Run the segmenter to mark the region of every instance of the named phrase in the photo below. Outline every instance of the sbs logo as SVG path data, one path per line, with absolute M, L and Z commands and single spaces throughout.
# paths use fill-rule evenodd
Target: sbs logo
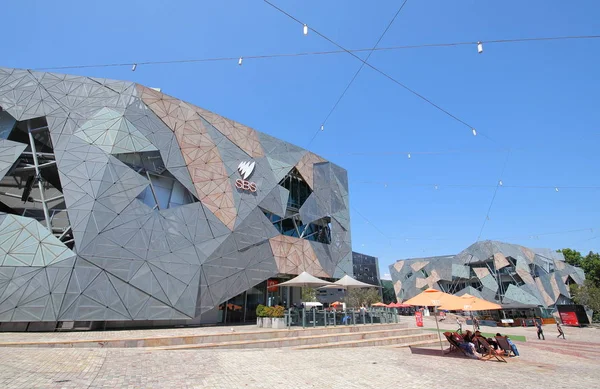
M 255 182 L 251 182 L 247 180 L 252 174 L 256 165 L 255 161 L 249 162 L 251 161 L 242 161 L 238 166 L 238 172 L 240 173 L 241 179 L 236 179 L 235 184 L 237 188 L 243 190 L 251 192 L 256 192 L 257 187 Z

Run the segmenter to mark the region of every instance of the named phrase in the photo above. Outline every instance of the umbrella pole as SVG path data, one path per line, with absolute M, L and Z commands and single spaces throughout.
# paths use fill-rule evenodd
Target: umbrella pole
M 444 350 L 443 346 L 440 332 L 439 327 L 438 319 L 437 314 L 437 308 L 438 307 L 434 306 L 434 312 L 436 324 L 437 331 L 440 344 L 440 348 L 443 355 Z

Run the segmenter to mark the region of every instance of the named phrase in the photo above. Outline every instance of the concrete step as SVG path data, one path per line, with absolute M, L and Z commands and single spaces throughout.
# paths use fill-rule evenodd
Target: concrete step
M 292 349 L 300 350 L 330 348 L 359 347 L 387 346 L 406 347 L 420 345 L 427 345 L 440 342 L 435 335 L 427 332 L 422 332 L 418 334 L 384 337 L 379 337 L 367 339 L 342 341 L 343 342 L 327 343 L 320 343 L 295 347 Z
M 329 344 L 343 342 L 350 342 L 362 340 L 386 338 L 391 338 L 401 336 L 420 336 L 424 331 L 414 328 L 400 328 L 396 329 L 373 330 L 357 332 L 339 333 L 333 333 L 279 338 L 252 340 L 244 340 L 214 343 L 191 344 L 152 348 L 158 350 L 174 350 L 215 348 L 226 349 L 263 348 L 277 348 L 316 344 Z
M 45 347 L 68 348 L 118 348 L 141 347 L 164 347 L 182 345 L 188 345 L 260 340 L 267 339 L 279 339 L 325 335 L 330 336 L 338 334 L 363 333 L 375 331 L 402 329 L 408 328 L 408 323 L 393 323 L 389 324 L 355 325 L 306 328 L 293 327 L 281 330 L 258 329 L 254 331 L 231 332 L 167 336 L 155 336 L 120 338 L 102 338 L 101 332 L 96 339 L 89 339 L 89 333 L 85 333 L 86 338 L 55 341 L 17 342 L 0 342 L 0 347 Z

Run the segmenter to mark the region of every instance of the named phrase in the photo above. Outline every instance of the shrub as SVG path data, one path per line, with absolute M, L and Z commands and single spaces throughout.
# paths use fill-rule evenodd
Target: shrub
M 266 309 L 267 307 L 261 304 L 259 304 L 256 309 L 256 313 L 257 317 L 267 317 L 266 313 Z
M 271 311 L 272 316 L 270 316 L 276 318 L 280 318 L 284 317 L 285 309 L 283 306 L 276 306 L 272 308 L 272 313 Z

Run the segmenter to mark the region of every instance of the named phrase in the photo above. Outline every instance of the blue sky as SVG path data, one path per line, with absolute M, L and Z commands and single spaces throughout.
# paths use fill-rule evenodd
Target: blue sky
M 353 250 L 379 256 L 383 274 L 396 259 L 457 253 L 478 239 L 498 180 L 503 179 L 480 238 L 503 240 L 532 247 L 572 247 L 581 251 L 600 250 L 600 131 L 600 78 L 598 70 L 600 39 L 500 44 L 484 44 L 484 53 L 478 55 L 475 46 L 408 49 L 374 53 L 368 61 L 476 128 L 480 135 L 474 137 L 470 130 L 372 70 L 365 67 L 309 148 L 349 170 Z M 13 1 L 3 5 L 3 54 L 0 66 L 26 68 L 305 52 L 337 49 L 314 33 L 304 36 L 299 25 L 261 1 L 106 1 L 99 2 L 65 1 Z M 235 61 L 151 66 L 98 68 L 64 70 L 60 72 L 135 81 L 153 87 L 305 148 L 361 62 L 347 54 L 248 60 L 240 68 Z M 600 3 L 593 0 L 572 2 L 540 0 L 475 1 L 409 0 L 379 46 L 389 46 L 553 36 L 600 34 Z M 346 48 L 371 48 L 400 5 L 400 1 L 272 1 Z M 510 185 L 552 188 L 511 188 Z

